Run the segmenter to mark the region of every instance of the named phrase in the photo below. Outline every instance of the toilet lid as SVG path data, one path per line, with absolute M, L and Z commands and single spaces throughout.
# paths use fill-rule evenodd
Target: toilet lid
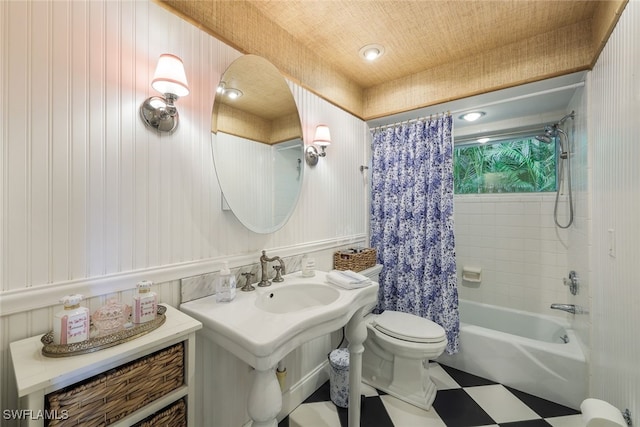
M 445 338 L 445 330 L 439 325 L 427 319 L 410 314 L 401 312 L 387 310 L 376 317 L 372 324 L 376 329 L 385 334 L 393 337 L 407 341 L 423 343 L 434 343 L 443 341 Z

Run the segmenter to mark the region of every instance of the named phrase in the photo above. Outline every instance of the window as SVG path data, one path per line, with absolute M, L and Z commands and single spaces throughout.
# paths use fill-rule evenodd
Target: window
M 488 193 L 539 192 L 556 191 L 556 153 L 555 144 L 548 144 L 538 141 L 532 136 L 528 137 L 484 144 L 462 144 L 454 148 L 454 193 L 459 194 Z

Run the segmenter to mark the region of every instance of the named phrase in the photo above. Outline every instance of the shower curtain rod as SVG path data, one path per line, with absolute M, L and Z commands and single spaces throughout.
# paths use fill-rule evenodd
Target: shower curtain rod
M 527 94 L 502 99 L 495 101 L 473 106 L 474 107 L 455 110 L 447 112 L 447 114 L 454 115 L 465 112 L 491 106 L 520 100 L 567 90 L 579 88 L 584 86 L 584 81 L 572 84 L 544 90 Z M 406 120 L 391 124 L 383 125 L 371 128 L 372 131 L 394 126 L 404 123 L 421 120 L 424 120 L 428 117 L 425 117 Z
M 446 116 L 444 115 L 451 116 L 452 113 L 449 111 L 446 112 L 438 113 L 427 116 L 416 118 L 405 120 L 399 122 L 383 125 L 378 126 L 370 129 L 372 131 L 380 130 L 385 128 L 392 127 L 406 123 L 421 121 L 431 120 L 435 116 L 437 119 L 439 115 Z

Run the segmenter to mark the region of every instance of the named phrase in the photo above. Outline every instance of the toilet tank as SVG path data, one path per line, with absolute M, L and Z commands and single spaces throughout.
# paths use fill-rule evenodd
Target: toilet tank
M 379 275 L 382 269 L 383 265 L 381 264 L 377 264 L 374 266 L 359 272 L 358 273 L 363 275 L 375 282 L 379 282 Z M 377 304 L 377 302 L 365 308 L 365 313 L 370 313 L 374 309 Z
M 381 264 L 376 264 L 376 265 L 367 269 L 360 271 L 359 274 L 361 274 L 367 277 L 373 281 L 375 282 L 379 282 L 379 275 L 382 269 L 383 265 Z

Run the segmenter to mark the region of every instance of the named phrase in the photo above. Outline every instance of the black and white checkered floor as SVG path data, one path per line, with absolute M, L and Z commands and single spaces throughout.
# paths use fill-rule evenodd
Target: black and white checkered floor
M 582 420 L 579 411 L 524 393 L 494 382 L 436 363 L 430 363 L 430 375 L 438 389 L 437 396 L 430 411 L 425 411 L 378 391 L 363 383 L 362 392 L 365 396 L 362 402 L 361 427 L 445 427 L 497 426 L 516 427 L 582 427 Z M 348 414 L 347 409 L 338 408 L 330 401 L 329 382 L 327 382 L 286 418 L 279 423 L 279 427 L 348 427 Z

